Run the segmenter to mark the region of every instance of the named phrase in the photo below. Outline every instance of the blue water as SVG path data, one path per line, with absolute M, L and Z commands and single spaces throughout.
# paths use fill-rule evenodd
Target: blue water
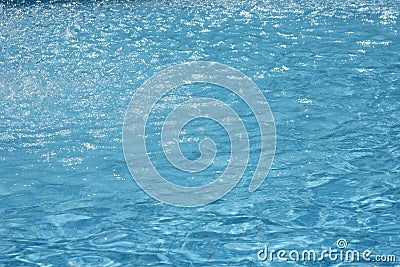
M 66 2 L 57 1 L 22 5 L 1 3 L 0 11 L 0 266 L 297 266 L 342 266 L 340 262 L 299 263 L 259 262 L 256 252 L 266 245 L 278 249 L 313 249 L 334 247 L 339 238 L 347 239 L 350 248 L 371 251 L 375 254 L 400 256 L 400 76 L 399 1 L 355 1 L 209 1 L 199 4 L 195 1 L 144 1 Z M 196 60 L 219 62 L 238 69 L 254 80 L 268 101 L 275 118 L 277 134 L 277 148 L 273 166 L 264 184 L 252 194 L 247 191 L 258 156 L 252 156 L 244 176 L 234 190 L 218 201 L 199 208 L 179 208 L 159 203 L 142 191 L 132 178 L 125 163 L 122 147 L 122 128 L 125 111 L 136 89 L 155 73 L 169 66 Z M 223 170 L 229 145 L 226 133 L 211 122 L 193 122 L 182 137 L 202 138 L 209 133 L 221 150 L 214 166 L 199 176 L 173 176 L 177 184 L 198 186 L 216 179 L 219 166 Z M 151 157 L 165 174 L 177 172 L 173 168 L 165 167 L 166 161 L 157 162 L 159 136 L 156 131 L 163 114 L 184 97 L 202 95 L 201 88 L 179 88 L 163 99 L 153 115 L 154 131 L 149 128 Z M 252 152 L 260 150 L 253 118 L 234 96 L 215 88 L 212 93 L 237 109 L 247 119 Z M 190 142 L 181 148 L 188 158 L 196 159 L 199 155 Z M 373 263 L 359 263 L 351 266 L 373 266 Z M 396 266 L 399 262 L 376 265 Z

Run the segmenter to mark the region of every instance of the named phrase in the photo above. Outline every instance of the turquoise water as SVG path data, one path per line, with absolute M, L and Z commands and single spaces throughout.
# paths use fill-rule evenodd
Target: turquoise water
M 141 1 L 69 2 L 56 1 L 20 5 L 0 3 L 0 266 L 297 266 L 333 266 L 345 264 L 337 261 L 286 263 L 257 260 L 257 252 L 266 245 L 276 249 L 316 249 L 336 246 L 338 238 L 346 239 L 351 249 L 370 250 L 376 255 L 397 255 L 397 263 L 380 263 L 375 265 L 397 266 L 400 259 L 400 141 L 400 81 L 399 2 L 345 1 L 340 3 L 325 1 L 209 1 L 199 4 L 189 1 Z M 277 133 L 277 148 L 273 166 L 263 185 L 253 193 L 247 191 L 260 146 L 254 118 L 236 96 L 216 87 L 209 95 L 223 100 L 237 110 L 247 125 L 253 154 L 244 176 L 234 190 L 216 202 L 197 208 L 179 208 L 159 203 L 142 191 L 132 178 L 125 163 L 122 147 L 122 129 L 125 111 L 136 89 L 156 72 L 179 63 L 198 60 L 218 62 L 236 68 L 254 80 L 268 101 L 274 115 Z M 160 155 L 159 124 L 173 105 L 184 98 L 205 95 L 202 86 L 175 89 L 161 100 L 148 125 L 150 157 L 163 174 L 169 175 L 176 184 L 197 186 L 212 181 L 225 166 L 229 145 L 226 133 L 216 124 L 206 121 L 193 121 L 182 136 L 196 140 L 182 145 L 183 154 L 192 160 L 199 157 L 195 141 L 209 135 L 218 145 L 219 153 L 214 165 L 199 175 L 185 175 L 170 166 Z M 365 262 L 353 266 L 374 266 Z

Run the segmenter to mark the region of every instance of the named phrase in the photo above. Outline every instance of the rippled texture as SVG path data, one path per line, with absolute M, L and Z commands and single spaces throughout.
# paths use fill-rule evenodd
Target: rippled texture
M 400 81 L 399 2 L 343 1 L 339 3 L 324 1 L 265 1 L 165 2 L 140 2 L 66 3 L 56 1 L 52 3 L 16 5 L 0 3 L 0 266 L 22 266 L 36 263 L 41 266 L 259 266 L 256 253 L 265 244 L 278 249 L 307 249 L 334 246 L 338 238 L 347 238 L 352 248 L 370 249 L 376 254 L 400 254 L 400 183 Z M 130 176 L 123 157 L 121 135 L 124 113 L 135 90 L 156 72 L 166 67 L 192 60 L 216 61 L 236 68 L 253 79 L 262 90 L 273 111 L 277 128 L 277 152 L 271 172 L 262 186 L 251 195 L 247 190 L 254 166 L 250 166 L 245 176 L 234 190 L 219 201 L 200 208 L 177 208 L 161 204 L 143 193 Z M 167 109 L 186 92 L 179 90 L 160 103 Z M 229 145 L 223 132 L 213 137 L 216 143 Z M 323 262 L 314 265 L 328 266 L 339 263 Z M 257 149 L 257 141 L 252 139 L 253 148 Z

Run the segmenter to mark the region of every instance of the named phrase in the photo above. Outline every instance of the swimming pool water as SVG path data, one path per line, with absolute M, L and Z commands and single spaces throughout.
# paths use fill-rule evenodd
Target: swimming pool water
M 257 252 L 265 245 L 278 249 L 315 249 L 335 246 L 339 238 L 347 239 L 350 248 L 369 249 L 375 254 L 400 255 L 400 141 L 400 76 L 399 5 L 398 1 L 208 1 L 123 1 L 18 3 L 0 3 L 0 266 L 229 266 L 294 265 L 336 266 L 341 262 L 295 263 L 259 262 Z M 254 118 L 236 96 L 219 88 L 208 90 L 209 95 L 223 100 L 238 111 L 247 125 L 253 154 L 244 176 L 234 190 L 216 202 L 197 208 L 180 208 L 162 204 L 145 194 L 132 179 L 124 159 L 121 136 L 125 110 L 136 89 L 158 71 L 180 63 L 197 60 L 218 62 L 236 68 L 254 80 L 268 101 L 274 115 L 277 133 L 277 148 L 273 166 L 263 185 L 253 193 L 247 191 L 255 165 L 260 144 Z M 190 141 L 181 147 L 187 158 L 197 159 L 196 140 L 209 135 L 218 144 L 219 154 L 214 165 L 199 175 L 185 175 L 170 166 L 160 155 L 159 123 L 174 105 L 185 98 L 205 95 L 203 86 L 176 88 L 161 100 L 148 125 L 150 157 L 164 174 L 170 175 L 176 184 L 197 186 L 214 180 L 226 164 L 229 140 L 221 127 L 208 121 L 194 121 L 182 135 Z M 378 265 L 395 266 L 398 262 Z

